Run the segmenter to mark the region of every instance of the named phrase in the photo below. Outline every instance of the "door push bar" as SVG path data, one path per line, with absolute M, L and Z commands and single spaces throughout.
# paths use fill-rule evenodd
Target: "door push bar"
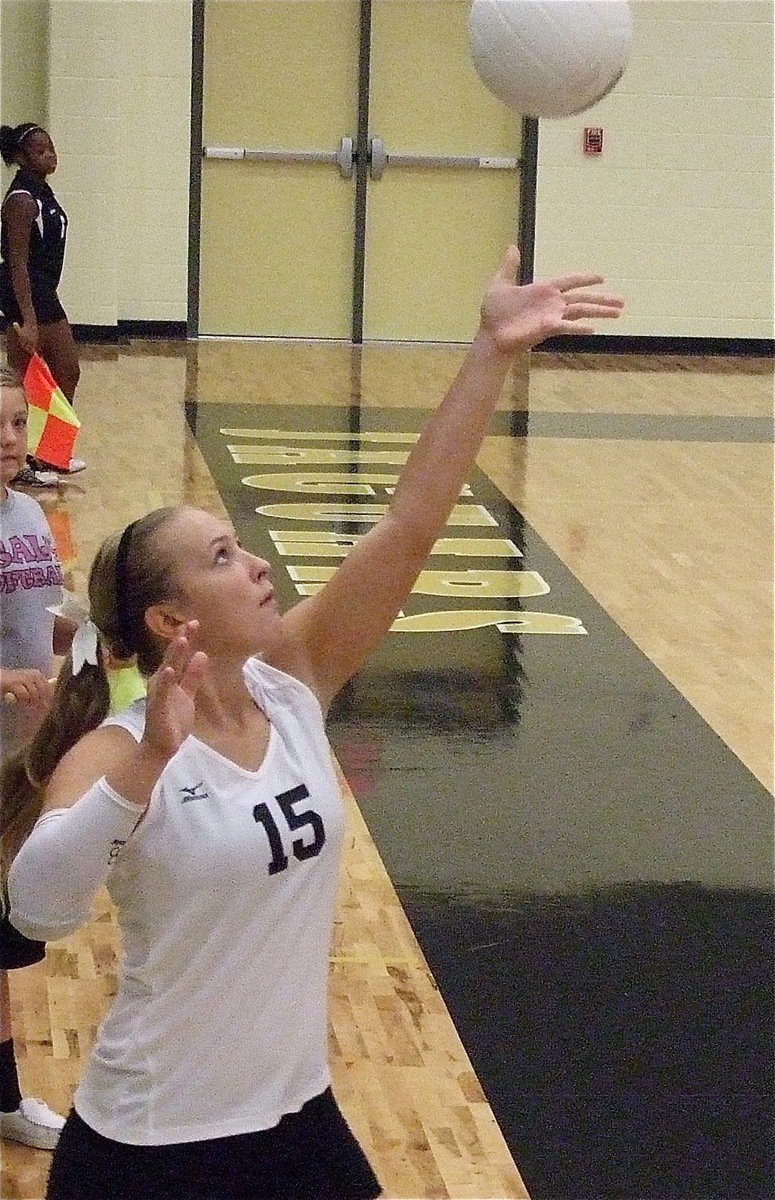
M 336 151 L 270 149 L 258 149 L 222 146 L 204 146 L 202 155 L 207 159 L 238 160 L 289 163 L 320 163 L 337 165 L 343 178 L 352 177 L 354 161 L 353 138 L 342 138 L 339 147 Z
M 370 171 L 372 179 L 379 180 L 387 166 L 400 166 L 434 168 L 514 170 L 520 166 L 520 160 L 516 158 L 497 156 L 474 156 L 440 155 L 387 152 L 381 139 L 375 137 L 370 140 Z
M 373 137 L 369 144 L 369 158 L 371 178 L 376 181 L 382 177 L 387 166 L 492 170 L 517 170 L 521 164 L 521 159 L 499 156 L 468 156 L 417 154 L 411 153 L 400 154 L 388 153 L 381 138 Z M 204 146 L 202 155 L 208 159 L 236 160 L 291 163 L 311 162 L 337 165 L 343 178 L 348 179 L 352 177 L 355 159 L 353 138 L 342 138 L 337 151 L 267 149 L 257 149 L 222 146 Z

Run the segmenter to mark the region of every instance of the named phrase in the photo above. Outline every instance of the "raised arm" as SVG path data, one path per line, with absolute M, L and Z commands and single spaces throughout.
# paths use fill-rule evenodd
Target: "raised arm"
M 599 275 L 574 275 L 522 286 L 515 284 L 520 252 L 512 245 L 487 290 L 482 305 L 479 329 L 462 367 L 410 453 L 387 515 L 355 546 L 329 582 L 316 595 L 296 605 L 284 618 L 289 645 L 300 656 L 304 672 L 325 708 L 391 626 L 446 521 L 480 447 L 514 355 L 556 334 L 591 334 L 587 319 L 618 316 L 624 303 L 618 298 L 601 292 L 586 293 L 579 290 L 603 283 Z

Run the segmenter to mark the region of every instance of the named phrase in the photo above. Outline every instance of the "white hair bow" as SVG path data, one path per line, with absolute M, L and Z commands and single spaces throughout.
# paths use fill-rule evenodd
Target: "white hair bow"
M 89 608 L 74 593 L 64 590 L 62 602 L 56 606 L 49 606 L 47 610 L 53 614 L 75 622 L 77 626 L 71 645 L 72 665 L 72 672 L 74 676 L 79 674 L 85 663 L 97 666 L 99 661 L 98 656 L 99 632 L 90 615 Z

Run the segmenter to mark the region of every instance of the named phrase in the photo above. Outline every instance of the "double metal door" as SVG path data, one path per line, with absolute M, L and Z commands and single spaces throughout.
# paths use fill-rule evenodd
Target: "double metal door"
M 209 0 L 205 5 L 199 328 L 201 333 L 314 338 L 463 341 L 472 335 L 482 286 L 506 243 L 517 235 L 520 123 L 488 95 L 473 71 L 467 52 L 468 0 L 261 0 Z

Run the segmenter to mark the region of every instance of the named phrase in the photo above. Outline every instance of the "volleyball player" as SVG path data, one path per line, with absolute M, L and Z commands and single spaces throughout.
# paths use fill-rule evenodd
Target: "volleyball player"
M 585 274 L 517 287 L 518 253 L 512 246 L 484 296 L 479 329 L 460 371 L 408 457 L 386 516 L 358 542 L 324 588 L 280 614 L 265 562 L 242 547 L 228 524 L 196 508 L 158 509 L 104 542 L 89 574 L 90 632 L 95 644 L 121 659 L 136 655 L 149 695 L 110 719 L 102 653 L 75 672 L 65 664 L 48 717 L 25 757 L 6 768 L 2 783 L 16 802 L 3 821 L 4 842 L 14 857 L 9 876 L 13 921 L 26 936 L 52 940 L 85 923 L 96 891 L 106 882 L 123 928 L 124 960 L 117 996 L 102 1026 L 53 1158 L 47 1200 L 256 1200 L 372 1200 L 380 1185 L 333 1099 L 327 1055 L 327 973 L 343 828 L 341 797 L 325 733 L 324 717 L 334 696 L 388 632 L 449 515 L 484 436 L 514 355 L 555 334 L 591 332 L 585 319 L 618 316 L 622 301 L 594 289 L 601 277 Z

